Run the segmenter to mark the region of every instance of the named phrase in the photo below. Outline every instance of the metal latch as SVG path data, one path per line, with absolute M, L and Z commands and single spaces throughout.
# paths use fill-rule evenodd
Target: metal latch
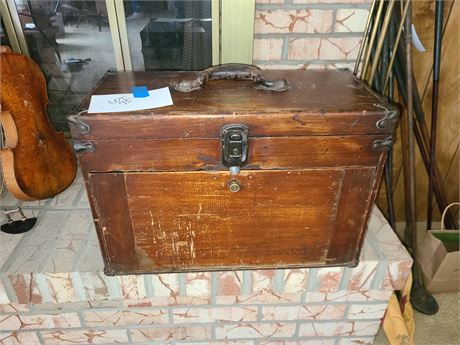
M 240 191 L 241 188 L 240 183 L 236 178 L 239 173 L 241 168 L 247 161 L 248 157 L 247 153 L 248 143 L 248 136 L 249 130 L 247 126 L 240 124 L 225 125 L 221 130 L 222 150 L 222 161 L 223 165 L 229 168 L 229 171 L 232 178 L 228 183 L 229 190 L 234 193 Z
M 240 171 L 240 167 L 247 163 L 248 134 L 249 130 L 247 126 L 240 124 L 225 125 L 221 130 L 222 148 L 222 161 L 223 165 L 229 168 L 229 171 L 232 176 L 236 176 Z

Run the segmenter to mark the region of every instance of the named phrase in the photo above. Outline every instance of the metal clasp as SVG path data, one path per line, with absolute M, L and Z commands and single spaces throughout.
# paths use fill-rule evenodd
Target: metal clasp
M 247 126 L 240 124 L 225 125 L 221 130 L 222 150 L 222 164 L 230 169 L 228 170 L 232 176 L 236 176 L 240 172 L 240 168 L 246 163 L 248 158 L 247 154 L 249 129 Z

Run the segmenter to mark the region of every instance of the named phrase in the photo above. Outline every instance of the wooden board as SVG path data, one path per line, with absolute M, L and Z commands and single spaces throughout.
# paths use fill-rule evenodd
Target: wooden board
M 199 139 L 159 140 L 145 139 L 143 140 L 113 140 L 93 141 L 96 150 L 81 156 L 81 163 L 88 169 L 95 172 L 112 171 L 145 171 L 154 170 L 159 171 L 220 170 L 228 170 L 221 164 L 221 141 L 216 139 Z M 374 166 L 378 164 L 381 151 L 373 149 L 372 144 L 375 140 L 382 140 L 386 136 L 315 136 L 309 137 L 250 138 L 248 146 L 248 161 L 244 168 L 250 170 L 281 168 L 333 167 L 348 166 Z
M 98 205 L 99 221 L 103 222 L 102 237 L 110 259 L 109 266 L 118 272 L 152 272 L 206 269 L 227 269 L 233 267 L 273 267 L 326 265 L 330 264 L 351 265 L 356 263 L 357 247 L 361 236 L 365 213 L 353 211 L 353 207 L 366 207 L 370 188 L 375 173 L 373 168 L 345 169 L 328 169 L 243 171 L 238 177 L 242 189 L 236 193 L 230 192 L 227 185 L 230 178 L 229 172 L 184 172 L 170 173 L 156 172 L 113 174 L 89 174 Z M 338 207 L 340 202 L 351 207 Z M 337 222 L 339 231 L 335 228 Z

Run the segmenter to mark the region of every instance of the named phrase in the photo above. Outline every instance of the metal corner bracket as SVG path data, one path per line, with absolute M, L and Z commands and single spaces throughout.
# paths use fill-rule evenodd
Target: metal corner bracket
M 78 133 L 83 134 L 88 134 L 90 131 L 90 126 L 86 123 L 81 120 L 80 115 L 87 112 L 87 110 L 83 110 L 77 114 L 68 116 L 68 120 L 72 127 L 74 127 Z
M 393 136 L 389 136 L 383 139 L 374 140 L 372 143 L 372 148 L 375 150 L 381 150 L 388 151 L 392 148 L 393 142 Z
M 78 154 L 83 153 L 95 152 L 95 147 L 94 143 L 88 141 L 84 142 L 78 141 L 79 140 L 74 140 L 73 145 L 74 152 Z
M 376 127 L 380 129 L 382 129 L 391 128 L 395 126 L 399 118 L 399 111 L 395 109 L 389 109 L 385 106 L 380 104 L 375 103 L 377 104 L 373 104 L 374 106 L 385 110 L 385 114 L 383 118 L 376 122 Z

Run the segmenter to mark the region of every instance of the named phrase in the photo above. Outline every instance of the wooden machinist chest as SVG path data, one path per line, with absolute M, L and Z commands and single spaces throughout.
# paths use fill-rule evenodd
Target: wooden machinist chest
M 133 85 L 147 85 L 149 90 L 169 86 L 174 104 L 166 107 L 125 113 L 78 114 L 69 118 L 75 147 L 84 176 L 104 260 L 107 274 L 265 268 L 332 266 L 357 264 L 368 220 L 399 112 L 347 71 L 263 71 L 246 66 L 240 74 L 223 70 L 203 76 L 200 72 L 128 72 L 106 76 L 92 94 L 129 93 Z M 194 88 L 190 93 L 174 89 Z M 236 78 L 251 80 L 221 80 Z

